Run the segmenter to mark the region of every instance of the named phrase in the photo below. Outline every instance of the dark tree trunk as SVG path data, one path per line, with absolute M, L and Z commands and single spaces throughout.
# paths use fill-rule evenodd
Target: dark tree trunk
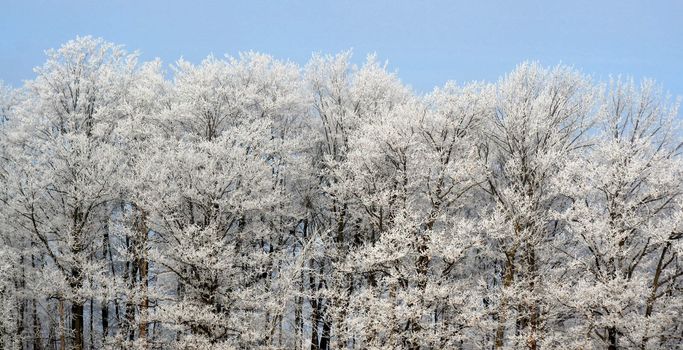
M 38 350 L 42 349 L 41 330 L 40 320 L 37 313 L 37 306 L 36 299 L 32 299 L 32 318 L 34 338 L 33 345 L 34 349 Z
M 18 300 L 19 306 L 17 324 L 17 328 L 16 335 L 19 340 L 22 337 L 24 332 L 24 317 L 26 310 L 25 311 L 26 306 L 24 300 Z M 20 280 L 15 280 L 15 286 L 16 290 L 20 291 L 24 288 L 25 284 L 24 258 L 23 255 L 20 257 L 21 275 Z
M 139 210 L 136 226 L 138 237 L 135 243 L 135 251 L 137 256 L 136 263 L 139 276 L 141 299 L 139 307 L 139 313 L 140 317 L 138 330 L 140 339 L 145 339 L 147 336 L 147 319 L 149 302 L 147 293 L 148 291 L 148 274 L 149 264 L 147 258 L 147 249 L 148 228 L 146 224 L 146 212 Z
M 108 300 L 103 300 L 100 307 L 101 309 L 101 321 L 102 335 L 103 341 L 108 336 L 109 322 L 109 304 Z M 112 273 L 112 279 L 114 276 L 114 267 L 109 252 L 109 236 L 108 227 L 105 227 L 103 237 L 102 245 L 102 249 L 103 259 L 109 260 Z M 110 259 L 107 259 L 109 255 Z
M 94 328 L 94 299 L 90 298 L 89 309 L 89 348 L 92 349 L 94 345 L 94 336 L 93 332 Z
M 83 332 L 84 328 L 83 319 L 83 312 L 84 308 L 82 303 L 73 302 L 71 308 L 72 319 L 71 322 L 71 330 L 73 334 L 73 342 L 72 346 L 74 350 L 83 350 Z
M 331 323 L 329 317 L 325 317 L 323 321 L 322 334 L 320 344 L 320 350 L 329 350 L 330 348 L 330 343 Z
M 42 349 L 42 341 L 40 320 L 38 317 L 37 306 L 37 302 L 34 297 L 32 300 L 32 319 L 34 338 L 33 345 L 34 349 L 38 350 Z M 36 268 L 36 259 L 33 254 L 31 257 L 31 265 L 34 271 Z
M 129 291 L 130 295 L 126 303 L 126 314 L 125 312 L 126 325 L 128 332 L 128 339 L 131 341 L 135 340 L 135 305 L 131 298 L 133 297 L 135 285 L 135 277 L 137 274 L 137 265 L 135 262 L 129 265 L 128 280 Z
M 617 335 L 617 331 L 615 327 L 611 327 L 607 329 L 608 335 L 608 350 L 617 350 L 618 348 Z
M 495 338 L 495 348 L 499 349 L 503 347 L 505 339 L 505 326 L 506 328 L 508 301 L 504 296 L 500 303 L 497 315 L 498 321 Z M 513 248 L 511 251 L 506 252 L 506 259 L 503 280 L 503 284 L 502 288 L 509 288 L 512 284 L 515 272 L 515 258 L 516 252 Z
M 311 306 L 312 310 L 311 317 L 311 326 L 312 330 L 310 343 L 311 347 L 311 350 L 319 350 L 319 339 L 318 335 L 319 319 L 319 314 L 318 299 L 314 297 L 311 301 Z

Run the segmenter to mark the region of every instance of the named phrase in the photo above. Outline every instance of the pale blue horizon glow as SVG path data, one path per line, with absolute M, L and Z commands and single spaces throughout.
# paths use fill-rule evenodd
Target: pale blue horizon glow
M 32 68 L 45 62 L 44 50 L 57 47 L 76 36 L 93 35 L 124 46 L 127 50 L 140 52 L 142 61 L 160 57 L 167 66 L 181 57 L 196 63 L 208 55 L 236 55 L 242 51 L 256 51 L 270 54 L 277 58 L 305 64 L 313 52 L 334 54 L 349 49 L 354 51 L 354 62 L 362 62 L 367 54 L 375 52 L 380 60 L 388 60 L 390 70 L 397 71 L 401 80 L 419 92 L 427 92 L 449 80 L 460 82 L 476 81 L 495 81 L 522 61 L 531 60 L 550 66 L 562 63 L 572 66 L 602 81 L 617 75 L 654 79 L 674 96 L 683 96 L 683 1 L 585 1 L 391 1 L 387 0 L 345 1 L 200 1 L 125 0 L 95 1 L 75 0 L 55 1 L 5 0 L 0 13 L 0 80 L 15 87 L 34 77 Z

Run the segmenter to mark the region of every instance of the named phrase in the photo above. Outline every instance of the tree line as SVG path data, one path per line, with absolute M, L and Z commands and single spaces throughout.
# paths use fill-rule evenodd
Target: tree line
M 210 56 L 197 65 L 181 59 L 167 69 L 159 60 L 139 62 L 138 55 L 98 38 L 80 37 L 48 52 L 46 62 L 35 70 L 35 78 L 14 89 L 0 84 L 0 349 L 8 349 L 438 349 L 673 349 L 683 343 L 683 189 L 678 107 L 655 82 L 619 78 L 601 83 L 570 67 L 523 63 L 494 83 L 447 84 L 426 94 L 416 94 L 372 55 L 360 66 L 351 63 L 351 54 L 314 55 L 304 67 L 253 52 L 222 58 Z

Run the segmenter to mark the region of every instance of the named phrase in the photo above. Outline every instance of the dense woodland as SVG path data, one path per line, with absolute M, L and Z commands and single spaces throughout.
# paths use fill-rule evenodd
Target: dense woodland
M 427 94 L 416 94 L 372 55 L 361 67 L 351 63 L 349 52 L 331 56 L 314 55 L 304 67 L 255 52 L 222 58 L 210 56 L 197 65 L 181 59 L 167 67 L 159 61 L 139 62 L 136 54 L 102 40 L 83 36 L 47 52 L 46 61 L 22 87 L 0 86 L 0 349 L 668 349 L 683 344 L 683 169 L 677 105 L 654 82 L 618 78 L 600 83 L 570 67 L 523 63 L 495 83 L 446 84 Z

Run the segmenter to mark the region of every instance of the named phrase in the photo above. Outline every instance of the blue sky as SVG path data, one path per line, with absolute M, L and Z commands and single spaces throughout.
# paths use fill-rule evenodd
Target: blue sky
M 357 62 L 362 62 L 368 53 L 376 52 L 380 59 L 389 61 L 390 70 L 398 70 L 400 78 L 420 92 L 426 92 L 448 80 L 462 82 L 476 80 L 494 81 L 524 60 L 536 60 L 546 65 L 569 64 L 601 80 L 617 74 L 654 78 L 673 95 L 683 95 L 683 1 L 632 1 L 628 0 L 590 1 L 420 1 L 380 0 L 338 1 L 311 0 L 293 1 L 193 1 L 155 0 L 63 1 L 0 0 L 0 79 L 16 87 L 33 76 L 32 68 L 44 62 L 44 51 L 79 35 L 99 36 L 133 50 L 139 50 L 145 60 L 159 57 L 168 64 L 181 57 L 197 62 L 211 53 L 218 55 L 254 50 L 304 64 L 313 52 L 335 53 L 352 48 Z

